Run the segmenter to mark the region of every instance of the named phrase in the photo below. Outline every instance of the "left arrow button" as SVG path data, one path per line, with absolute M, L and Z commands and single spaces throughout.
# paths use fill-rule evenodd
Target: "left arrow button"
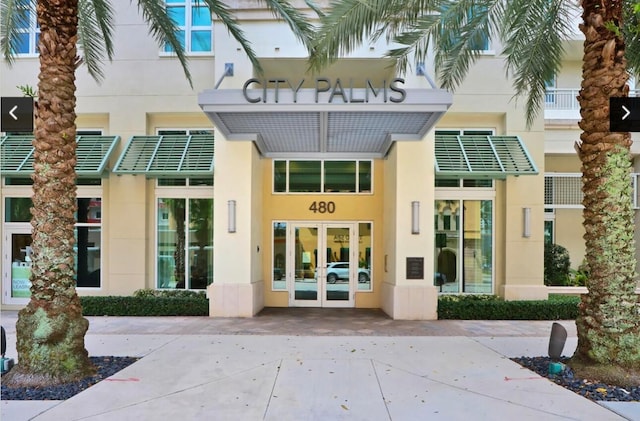
M 18 119 L 18 117 L 14 114 L 18 107 L 16 104 L 9 112 L 9 114 L 13 119 L 17 121 Z

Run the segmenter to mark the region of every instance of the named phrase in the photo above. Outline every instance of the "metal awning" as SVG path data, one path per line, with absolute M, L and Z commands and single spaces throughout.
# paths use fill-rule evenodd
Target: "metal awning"
M 262 155 L 271 158 L 309 158 L 316 159 L 333 158 L 368 159 L 385 157 L 395 140 L 421 140 L 452 104 L 452 94 L 442 89 L 406 89 L 401 101 L 393 101 L 385 94 L 373 95 L 371 89 L 353 88 L 330 94 L 307 88 L 297 90 L 281 89 L 225 89 L 204 91 L 199 96 L 199 105 L 227 140 L 253 140 Z
M 112 171 L 117 174 L 143 174 L 150 178 L 173 177 L 186 177 L 213 176 L 214 164 L 214 135 L 163 135 L 159 136 L 133 136 L 129 141 Z
M 78 178 L 101 177 L 105 171 L 109 157 L 119 140 L 119 136 L 81 135 L 76 137 L 77 145 L 76 154 L 77 158 L 76 173 Z M 34 148 L 32 144 L 34 138 L 33 135 L 10 135 L 2 137 L 0 144 L 0 172 L 1 176 L 28 177 L 33 173 Z
M 508 175 L 536 175 L 538 171 L 534 163 L 521 139 L 517 136 L 449 135 L 436 135 L 435 142 L 435 154 L 436 176 L 440 178 L 490 178 L 497 179 L 504 178 Z

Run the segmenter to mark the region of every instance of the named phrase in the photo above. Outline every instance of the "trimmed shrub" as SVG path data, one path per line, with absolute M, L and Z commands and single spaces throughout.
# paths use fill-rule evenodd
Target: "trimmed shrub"
M 561 320 L 576 319 L 578 312 L 578 304 L 581 298 L 573 296 L 550 296 L 548 300 L 510 301 L 505 301 L 498 297 L 482 295 L 456 296 L 443 295 L 438 298 L 438 319 L 470 320 Z
M 189 297 L 167 297 L 145 296 L 84 296 L 80 298 L 83 309 L 83 315 L 88 316 L 208 316 L 209 312 L 209 304 L 208 299 L 199 296 Z
M 136 297 L 156 297 L 179 298 L 197 298 L 201 299 L 206 300 L 206 291 L 199 291 L 179 289 L 163 289 L 159 290 L 151 289 L 141 289 L 135 291 L 133 295 Z
M 569 278 L 570 268 L 570 258 L 568 250 L 563 246 L 556 244 L 545 244 L 544 249 L 544 284 L 550 286 L 562 286 L 566 285 Z

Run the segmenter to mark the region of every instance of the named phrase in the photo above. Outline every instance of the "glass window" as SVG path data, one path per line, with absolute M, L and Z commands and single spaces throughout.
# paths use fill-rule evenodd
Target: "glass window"
M 356 161 L 324 161 L 324 192 L 356 192 Z
M 12 52 L 18 55 L 34 55 L 38 53 L 38 49 L 37 44 L 39 39 L 40 29 L 37 23 L 37 17 L 35 11 L 31 9 L 27 1 L 18 1 L 18 11 L 16 24 L 15 45 L 15 50 Z
M 371 252 L 372 248 L 372 222 L 358 223 L 358 288 L 357 286 L 358 291 L 372 291 L 372 281 L 373 277 Z
M 287 161 L 274 161 L 274 192 L 286 192 L 287 190 L 286 182 L 287 176 Z
M 434 209 L 435 217 L 435 265 L 434 284 L 439 287 L 441 292 L 450 293 L 476 293 L 491 294 L 493 289 L 493 200 L 436 200 Z
M 31 214 L 30 209 L 33 205 L 31 198 L 27 197 L 5 197 L 5 222 L 30 222 L 31 218 Z
M 211 13 L 208 7 L 200 0 L 167 0 L 167 12 L 178 28 L 176 35 L 186 53 L 212 53 L 212 37 L 213 35 Z M 164 52 L 172 52 L 173 48 L 169 45 L 165 43 Z
M 273 273 L 272 286 L 274 290 L 286 290 L 286 273 L 287 269 L 286 264 L 286 238 L 287 226 L 286 222 L 273 222 L 273 243 L 272 247 L 273 253 Z
M 334 193 L 372 193 L 372 161 L 321 161 L 295 161 L 273 160 L 273 189 L 274 193 L 295 192 Z
M 289 192 L 321 192 L 321 167 L 322 161 L 289 161 Z
M 157 202 L 157 288 L 194 289 L 205 289 L 213 280 L 213 199 L 159 198 Z

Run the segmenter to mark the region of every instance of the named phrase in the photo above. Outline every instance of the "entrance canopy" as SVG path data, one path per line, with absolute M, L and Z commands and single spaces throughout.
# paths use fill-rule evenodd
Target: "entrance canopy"
M 420 141 L 452 104 L 452 93 L 438 89 L 404 89 L 402 78 L 375 86 L 370 83 L 361 88 L 353 88 L 337 79 L 318 79 L 314 88 L 302 88 L 304 82 L 285 79 L 265 82 L 254 78 L 246 82 L 243 89 L 204 90 L 199 96 L 199 105 L 222 134 L 229 140 L 253 140 L 261 154 L 271 158 L 360 158 L 367 159 L 385 157 L 394 141 L 405 140 Z

